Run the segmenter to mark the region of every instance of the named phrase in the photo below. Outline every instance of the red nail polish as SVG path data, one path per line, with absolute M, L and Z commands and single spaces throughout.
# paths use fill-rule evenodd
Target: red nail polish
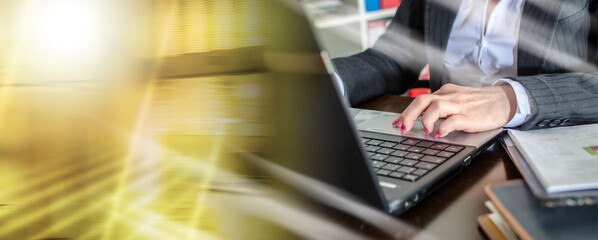
M 426 136 L 429 134 L 429 131 L 425 128 L 424 127 L 424 132 Z
M 434 137 L 437 139 L 438 139 L 440 134 L 438 131 L 434 133 Z
M 398 123 L 399 119 L 398 118 L 392 122 L 392 125 L 396 125 Z
M 401 134 L 404 134 L 405 133 L 405 129 L 406 130 L 404 125 L 401 125 Z

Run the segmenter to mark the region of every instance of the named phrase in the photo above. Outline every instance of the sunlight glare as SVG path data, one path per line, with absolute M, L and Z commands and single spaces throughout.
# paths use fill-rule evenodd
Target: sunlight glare
M 40 46 L 42 51 L 51 56 L 76 57 L 83 55 L 88 55 L 90 51 L 94 49 L 98 50 L 101 38 L 101 19 L 99 18 L 98 9 L 87 1 L 57 1 L 52 4 L 45 5 L 40 11 L 35 22 L 36 30 L 34 34 L 37 36 L 34 41 Z

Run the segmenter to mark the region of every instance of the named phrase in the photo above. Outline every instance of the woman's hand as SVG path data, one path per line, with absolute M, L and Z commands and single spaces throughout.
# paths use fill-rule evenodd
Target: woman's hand
M 451 84 L 446 84 L 437 91 L 431 94 L 426 94 L 418 96 L 393 123 L 403 131 L 407 131 L 411 130 L 417 118 L 421 115 L 421 121 L 427 134 L 434 129 L 435 123 L 442 118 L 446 119 L 438 125 L 438 131 L 433 135 L 436 137 L 443 137 L 454 131 L 477 132 L 493 129 L 501 127 L 510 121 L 514 115 L 516 110 L 516 100 L 514 91 L 510 85 L 493 86 L 483 87 L 464 87 Z

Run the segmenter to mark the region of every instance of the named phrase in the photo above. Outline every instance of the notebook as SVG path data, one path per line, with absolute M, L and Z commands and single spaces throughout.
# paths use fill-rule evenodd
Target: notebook
M 592 239 L 596 238 L 598 231 L 595 224 L 598 220 L 598 206 L 554 207 L 550 208 L 543 205 L 532 193 L 528 186 L 521 180 L 514 180 L 505 182 L 488 185 L 485 189 L 485 193 L 490 199 L 501 217 L 515 233 L 519 239 Z M 492 229 L 492 225 L 498 227 L 495 222 L 491 222 L 487 221 L 482 218 L 477 221 L 490 239 L 504 239 Z M 502 237 L 511 235 L 507 234 Z
M 277 136 L 273 147 L 277 150 L 273 157 L 281 165 L 296 172 L 326 183 L 390 214 L 400 214 L 414 207 L 431 193 L 460 172 L 485 148 L 492 144 L 494 139 L 501 133 L 501 129 L 471 134 L 460 132 L 451 133 L 448 137 L 437 139 L 425 135 L 421 123 L 417 123 L 413 130 L 401 135 L 400 130 L 390 125 L 400 114 L 351 108 L 347 104 L 331 76 L 331 69 L 325 51 L 321 50 L 308 22 L 300 8 L 283 5 L 281 10 L 276 10 L 278 18 L 273 31 L 276 40 L 265 55 L 266 68 L 272 73 L 275 80 L 275 93 L 278 97 L 276 102 L 274 134 Z
M 590 124 L 554 129 L 536 130 L 524 132 L 510 130 L 509 135 L 502 135 L 501 143 L 530 188 L 533 194 L 547 207 L 593 205 L 598 202 L 598 191 L 594 172 L 595 166 L 592 165 L 598 157 L 587 151 L 585 146 L 594 146 L 598 135 L 598 125 Z M 513 141 L 513 136 L 522 138 L 517 141 Z M 540 151 L 539 155 L 533 151 Z M 528 153 L 524 154 L 526 148 Z

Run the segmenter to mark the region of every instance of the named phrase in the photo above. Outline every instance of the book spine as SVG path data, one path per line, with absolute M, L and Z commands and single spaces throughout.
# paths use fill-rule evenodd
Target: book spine
M 393 8 L 400 6 L 401 0 L 381 0 L 380 3 L 382 9 Z
M 366 12 L 374 11 L 379 10 L 380 10 L 381 6 L 380 5 L 380 0 L 364 0 L 365 2 L 365 8 Z

